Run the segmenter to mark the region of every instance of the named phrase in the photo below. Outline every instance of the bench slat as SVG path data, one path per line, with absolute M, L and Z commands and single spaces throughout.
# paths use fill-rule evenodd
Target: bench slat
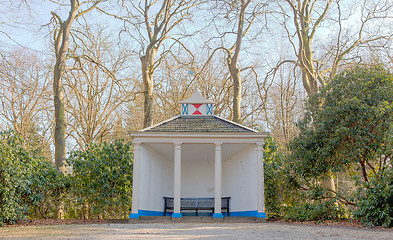
M 197 217 L 198 215 L 198 210 L 209 210 L 214 211 L 215 199 L 213 198 L 181 198 L 181 210 L 195 210 L 196 212 Z M 164 215 L 166 215 L 166 211 L 167 209 L 172 210 L 174 209 L 174 198 L 167 197 L 163 197 L 165 202 L 164 211 Z M 227 213 L 229 217 L 229 203 L 230 197 L 222 197 L 221 202 L 221 208 L 228 211 L 227 212 Z

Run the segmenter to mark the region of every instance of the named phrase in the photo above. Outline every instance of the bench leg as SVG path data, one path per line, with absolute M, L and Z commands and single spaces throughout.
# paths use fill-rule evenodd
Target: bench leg
M 228 207 L 227 212 L 228 218 L 229 216 L 229 209 Z
M 198 209 L 196 209 L 196 216 L 198 216 Z
M 166 207 L 164 211 L 164 216 L 166 216 Z

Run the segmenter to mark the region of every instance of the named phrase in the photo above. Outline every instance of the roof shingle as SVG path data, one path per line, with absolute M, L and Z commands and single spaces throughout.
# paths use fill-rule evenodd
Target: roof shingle
M 163 122 L 155 126 L 143 130 L 141 131 L 148 132 L 229 132 L 256 132 L 251 129 L 224 119 L 214 116 L 179 116 L 175 118 L 168 121 Z

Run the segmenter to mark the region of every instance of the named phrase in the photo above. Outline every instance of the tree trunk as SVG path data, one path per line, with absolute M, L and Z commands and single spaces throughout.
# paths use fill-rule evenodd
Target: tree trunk
M 312 75 L 307 72 L 307 70 L 302 70 L 302 80 L 304 88 L 306 91 L 308 96 L 311 96 L 318 92 L 318 86 L 317 81 Z
M 61 59 L 57 59 L 57 62 L 55 66 L 54 73 L 54 94 L 55 116 L 55 129 L 54 133 L 55 147 L 55 163 L 58 168 L 62 173 L 66 173 L 65 162 L 65 117 L 64 100 L 64 96 L 62 80 L 64 66 L 64 62 L 62 63 Z
M 235 69 L 231 69 L 231 76 L 233 80 L 234 85 L 233 106 L 233 121 L 237 123 L 240 123 L 241 121 L 241 79 L 240 72 L 236 67 Z
M 239 123 L 241 122 L 241 90 L 242 92 L 241 84 L 241 80 L 240 71 L 237 64 L 239 59 L 240 52 L 241 50 L 242 40 L 244 36 L 248 30 L 244 30 L 244 24 L 245 12 L 247 7 L 251 1 L 247 1 L 241 0 L 241 8 L 238 17 L 238 25 L 236 35 L 236 42 L 228 52 L 227 60 L 229 69 L 234 86 L 233 105 L 233 121 Z M 250 24 L 246 29 L 250 29 L 251 23 Z
M 318 87 L 318 83 L 316 77 L 317 74 L 314 65 L 314 61 L 312 52 L 311 47 L 311 40 L 309 36 L 309 22 L 306 17 L 302 23 L 302 29 L 298 34 L 303 35 L 299 39 L 301 42 L 299 46 L 300 64 L 302 72 L 303 85 L 309 97 L 313 95 L 317 92 Z
M 58 22 L 60 26 L 54 34 L 55 43 L 55 47 L 56 61 L 54 69 L 54 94 L 55 116 L 55 130 L 54 134 L 55 146 L 55 161 L 56 165 L 61 172 L 65 173 L 66 170 L 65 165 L 65 120 L 64 97 L 63 86 L 62 79 L 64 74 L 65 68 L 66 54 L 68 50 L 71 26 L 75 18 L 79 8 L 79 1 L 71 0 L 71 8 L 67 20 L 64 22 L 62 22 L 59 16 L 54 13 L 52 13 Z
M 333 175 L 330 171 L 328 175 L 324 180 L 323 178 L 322 185 L 323 188 L 331 191 L 336 192 L 336 189 Z M 326 195 L 331 196 L 334 194 L 331 192 L 330 192 Z
M 60 201 L 56 206 L 56 215 L 57 219 L 64 219 L 64 201 Z
M 78 2 L 74 0 L 70 0 L 71 8 L 67 20 L 63 23 L 59 16 L 52 12 L 52 14 L 60 26 L 54 34 L 56 61 L 54 68 L 54 80 L 53 84 L 54 90 L 55 119 L 54 143 L 55 145 L 55 163 L 58 169 L 64 174 L 66 173 L 65 150 L 65 116 L 63 84 L 62 81 L 65 69 L 66 54 L 68 50 L 71 27 L 79 8 Z M 57 219 L 64 219 L 64 201 L 60 201 L 57 207 Z
M 153 76 L 154 72 L 153 71 L 152 66 L 147 59 L 149 59 L 149 57 L 143 56 L 139 59 L 141 59 L 142 67 L 142 74 L 144 86 L 144 128 L 146 128 L 153 125 L 153 105 L 154 101 L 153 96 Z M 150 56 L 151 60 L 152 56 Z
M 90 213 L 89 209 L 89 205 L 88 203 L 84 203 L 82 207 L 83 219 L 89 219 L 89 211 Z

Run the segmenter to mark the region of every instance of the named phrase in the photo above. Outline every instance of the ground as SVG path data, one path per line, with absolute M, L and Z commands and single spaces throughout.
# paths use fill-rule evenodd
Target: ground
M 94 223 L 90 221 L 80 222 L 70 221 L 52 225 L 33 225 L 41 222 L 35 222 L 24 225 L 13 226 L 0 228 L 0 239 L 52 239 L 56 240 L 61 239 L 167 239 L 283 239 L 287 240 L 292 239 L 373 239 L 379 240 L 386 239 L 393 239 L 393 229 L 371 228 L 365 228 L 358 225 L 346 224 L 320 224 L 310 223 L 304 224 L 280 222 L 254 223 L 216 223 L 194 223 L 190 222 L 176 223 L 169 222 L 161 223 L 149 223 L 131 224 L 118 221 L 117 223 L 101 220 Z

